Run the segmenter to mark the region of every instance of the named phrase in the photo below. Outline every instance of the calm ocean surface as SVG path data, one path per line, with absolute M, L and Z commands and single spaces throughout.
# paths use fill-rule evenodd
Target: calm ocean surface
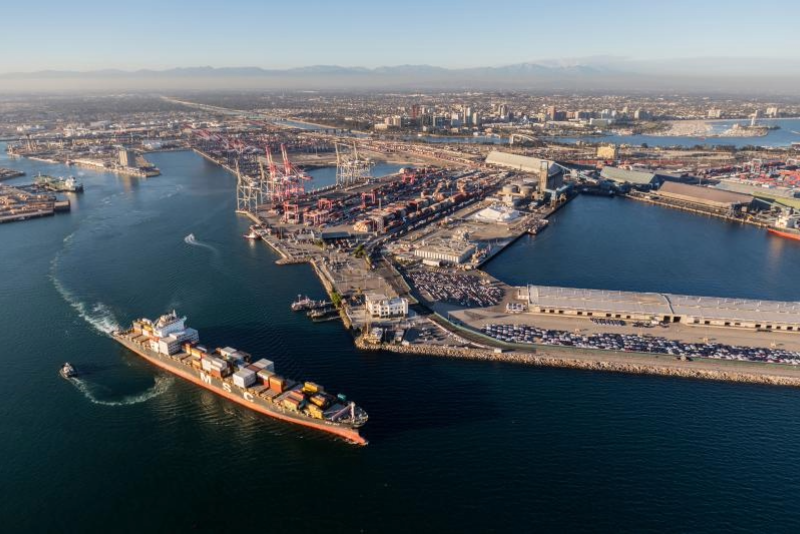
M 70 214 L 0 226 L 0 488 L 0 516 L 3 532 L 298 532 L 640 532 L 662 530 L 677 532 L 798 532 L 800 526 L 800 390 L 551 369 L 357 352 L 339 323 L 313 324 L 287 307 L 298 292 L 320 298 L 324 293 L 309 267 L 278 267 L 266 246 L 241 239 L 249 223 L 233 214 L 235 178 L 189 151 L 148 156 L 164 173 L 159 178 L 135 179 L 8 158 L 0 144 L 0 165 L 55 174 L 80 173 L 86 189 Z M 776 298 L 800 299 L 796 274 L 800 253 L 798 244 L 768 238 L 760 231 L 617 199 L 580 198 L 557 214 L 550 229 L 534 239 L 523 239 L 489 265 L 489 271 L 509 281 Z M 362 448 L 255 414 L 153 368 L 109 339 L 103 332 L 143 315 L 151 317 L 176 307 L 210 346 L 231 345 L 274 360 L 281 374 L 314 380 L 356 399 L 372 417 L 364 431 L 371 444 Z M 57 369 L 67 359 L 86 375 L 76 385 L 58 377 Z

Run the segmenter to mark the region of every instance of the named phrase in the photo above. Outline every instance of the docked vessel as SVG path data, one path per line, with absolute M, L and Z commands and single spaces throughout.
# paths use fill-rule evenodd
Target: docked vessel
M 768 228 L 768 233 L 790 239 L 800 241 L 800 215 L 794 214 L 789 215 L 781 215 L 776 221 L 775 225 Z
M 249 229 L 249 233 L 243 235 L 244 238 L 250 240 L 257 240 L 261 239 L 261 236 L 256 232 L 256 228 L 252 225 Z
M 66 379 L 71 378 L 77 376 L 77 372 L 73 366 L 68 362 L 66 362 L 59 371 L 61 376 Z
M 65 178 L 39 174 L 34 181 L 34 185 L 41 189 L 53 192 L 71 192 L 75 193 L 83 191 L 83 184 L 79 182 L 72 176 Z
M 314 300 L 306 296 L 298 295 L 298 298 L 291 305 L 291 309 L 296 312 L 301 311 L 309 311 L 330 305 L 333 303 L 320 300 Z
M 343 395 L 331 395 L 321 386 L 312 382 L 299 382 L 276 375 L 273 362 L 265 359 L 254 361 L 248 353 L 229 347 L 210 350 L 199 344 L 199 332 L 185 325 L 186 317 L 179 317 L 174 311 L 154 321 L 145 318 L 134 321 L 130 329 L 113 333 L 114 339 L 149 362 L 232 401 L 271 417 L 334 434 L 354 443 L 363 445 L 367 443 L 358 430 L 368 421 L 367 413 Z

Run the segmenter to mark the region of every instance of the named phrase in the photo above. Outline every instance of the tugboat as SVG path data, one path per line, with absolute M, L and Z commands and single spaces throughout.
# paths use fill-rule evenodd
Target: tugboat
M 67 361 L 62 367 L 59 372 L 63 378 L 68 379 L 77 376 L 77 372 L 73 366 Z
M 254 226 L 250 226 L 249 231 L 249 233 L 243 235 L 244 238 L 250 240 L 258 240 L 261 238 L 259 234 L 255 232 L 255 228 Z

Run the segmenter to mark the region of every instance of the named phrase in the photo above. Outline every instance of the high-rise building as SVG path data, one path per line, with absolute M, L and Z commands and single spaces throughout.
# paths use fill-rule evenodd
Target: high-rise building
M 508 116 L 509 112 L 509 109 L 507 104 L 503 103 L 498 106 L 498 113 L 500 117 L 500 118 L 504 119 Z
M 779 115 L 779 108 L 777 107 L 768 107 L 766 110 L 766 117 L 771 118 L 777 118 Z
M 722 117 L 722 109 L 713 108 L 708 110 L 708 118 L 711 119 L 718 119 Z
M 472 124 L 472 114 L 471 107 L 467 106 L 462 107 L 463 110 L 462 123 L 467 126 Z
M 556 115 L 557 113 L 557 109 L 555 105 L 552 105 L 547 107 L 546 116 L 547 120 L 555 120 Z

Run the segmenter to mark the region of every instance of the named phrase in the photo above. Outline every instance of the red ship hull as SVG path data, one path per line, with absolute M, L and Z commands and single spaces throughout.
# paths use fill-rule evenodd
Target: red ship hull
M 792 240 L 800 241 L 800 233 L 792 233 L 769 228 L 768 233 Z

